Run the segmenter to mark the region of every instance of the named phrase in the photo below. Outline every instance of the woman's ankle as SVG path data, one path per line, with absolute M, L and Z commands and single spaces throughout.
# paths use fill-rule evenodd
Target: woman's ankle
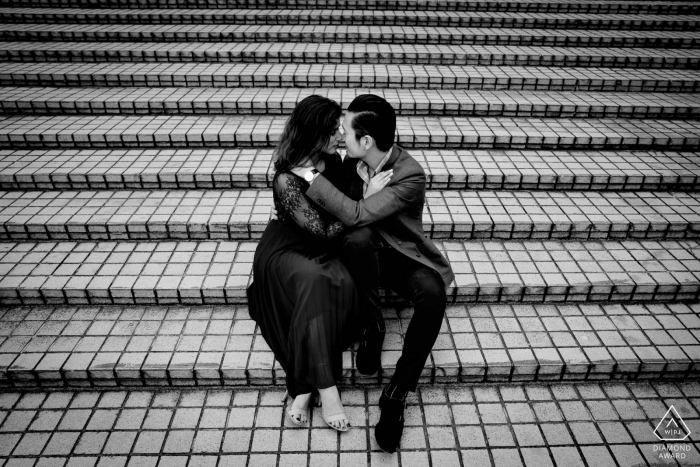
M 341 407 L 343 406 L 339 391 L 336 386 L 334 386 L 327 388 L 319 390 L 321 402 L 324 403 L 324 401 L 327 403 L 337 403 Z
M 339 395 L 339 390 L 338 392 L 337 386 L 331 386 L 331 387 L 320 389 L 318 390 L 320 395 L 323 397 L 324 396 L 328 396 Z
M 313 393 L 307 393 L 303 394 L 299 394 L 295 397 L 293 399 L 292 405 L 300 403 L 304 405 L 308 405 L 308 401 L 310 401 L 313 395 Z

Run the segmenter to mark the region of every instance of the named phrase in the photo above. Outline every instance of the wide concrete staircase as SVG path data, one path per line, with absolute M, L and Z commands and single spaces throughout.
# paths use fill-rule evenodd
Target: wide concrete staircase
M 250 283 L 253 252 L 269 216 L 272 149 L 292 108 L 303 97 L 318 92 L 346 106 L 358 94 L 372 92 L 388 98 L 399 114 L 398 139 L 424 167 L 429 178 L 424 228 L 452 263 L 457 279 L 448 287 L 449 306 L 444 326 L 424 373 L 424 383 L 697 378 L 700 373 L 700 3 L 692 1 L 513 0 L 508 2 L 462 0 L 350 1 L 197 1 L 5 0 L 0 2 L 0 189 L 0 384 L 8 388 L 110 386 L 281 385 L 285 377 L 246 311 L 245 287 Z M 391 376 L 412 309 L 386 293 L 388 329 L 382 373 L 370 378 L 355 373 L 351 349 L 345 355 L 345 382 L 349 385 L 379 383 Z
M 679 409 L 698 442 L 700 413 L 700 359 L 700 2 L 676 0 L 42 0 L 0 0 L 0 389 L 0 465 L 199 466 L 413 465 L 580 466 L 700 465 L 700 444 L 692 444 L 685 458 L 659 460 L 652 431 L 670 404 Z M 428 187 L 424 228 L 452 263 L 456 275 L 443 328 L 424 371 L 421 391 L 411 397 L 400 457 L 379 454 L 370 429 L 378 419 L 378 385 L 392 376 L 412 310 L 392 294 L 383 294 L 388 330 L 381 373 L 369 378 L 355 372 L 352 348 L 344 354 L 344 402 L 356 431 L 336 437 L 313 412 L 312 431 L 293 429 L 281 409 L 284 375 L 248 313 L 244 288 L 250 283 L 253 254 L 269 216 L 272 149 L 291 110 L 304 97 L 317 92 L 345 105 L 366 91 L 385 96 L 399 112 L 398 139 L 426 169 Z

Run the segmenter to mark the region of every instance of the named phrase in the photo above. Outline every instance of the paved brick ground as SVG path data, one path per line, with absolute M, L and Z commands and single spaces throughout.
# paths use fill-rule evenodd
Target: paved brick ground
M 423 388 L 410 398 L 401 452 L 390 456 L 377 450 L 371 427 L 378 421 L 378 388 L 341 390 L 353 429 L 341 435 L 324 426 L 318 408 L 313 410 L 310 428 L 294 428 L 284 414 L 281 390 L 259 389 L 223 389 L 33 392 L 9 392 L 0 394 L 0 465 L 15 466 L 225 466 L 445 466 L 619 466 L 698 465 L 700 459 L 698 436 L 700 429 L 700 386 L 696 383 L 608 383 L 600 384 L 511 385 L 479 386 L 452 385 Z M 692 433 L 686 442 L 663 444 L 652 433 L 671 405 L 677 410 Z M 660 460 L 655 449 L 677 445 L 684 456 L 676 462 Z

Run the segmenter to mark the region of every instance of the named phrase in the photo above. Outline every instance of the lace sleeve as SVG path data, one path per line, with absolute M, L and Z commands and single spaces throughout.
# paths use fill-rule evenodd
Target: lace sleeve
M 304 192 L 306 188 L 303 184 L 302 180 L 294 175 L 286 173 L 282 173 L 277 176 L 275 182 L 274 187 L 284 216 L 290 219 L 305 231 L 321 239 L 330 240 L 334 238 L 345 230 L 345 226 L 339 221 L 327 222 L 326 223 L 313 203 L 309 201 Z

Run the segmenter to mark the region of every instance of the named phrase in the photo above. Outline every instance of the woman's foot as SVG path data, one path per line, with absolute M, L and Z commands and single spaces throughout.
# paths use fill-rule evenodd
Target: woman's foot
M 340 396 L 336 386 L 331 386 L 333 387 L 319 390 L 322 408 L 322 415 L 325 422 L 332 428 L 338 431 L 348 431 L 350 424 L 345 412 Z
M 312 398 L 312 393 L 308 393 L 306 394 L 301 394 L 294 398 L 290 406 L 287 411 L 290 418 L 295 425 L 305 425 L 308 421 L 308 410 L 310 402 Z

